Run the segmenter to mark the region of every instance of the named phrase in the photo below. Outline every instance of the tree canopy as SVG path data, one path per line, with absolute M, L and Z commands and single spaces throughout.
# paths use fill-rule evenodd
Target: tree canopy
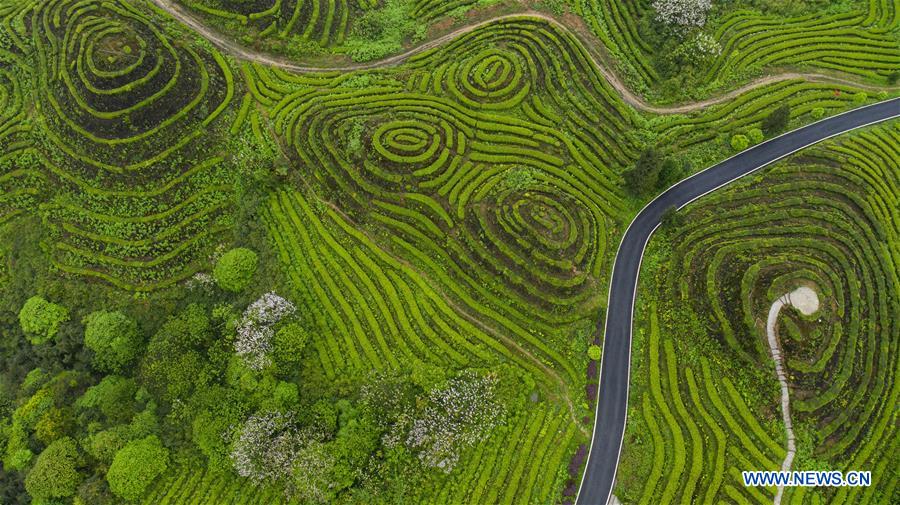
M 141 338 L 136 322 L 121 312 L 109 312 L 101 310 L 90 314 L 82 320 L 85 324 L 84 342 L 86 346 L 94 352 L 93 363 L 100 370 L 109 372 L 120 373 L 136 356 L 140 350 Z
M 141 496 L 149 484 L 167 468 L 169 459 L 168 451 L 154 434 L 141 439 L 130 442 L 117 452 L 107 473 L 107 479 L 110 489 L 117 495 L 126 500 L 135 500 Z
M 33 296 L 26 301 L 19 313 L 19 321 L 22 329 L 31 343 L 36 345 L 49 341 L 57 335 L 61 324 L 69 319 L 69 312 L 65 307 L 50 302 L 39 296 Z
M 787 127 L 790 119 L 790 107 L 787 103 L 778 107 L 762 120 L 762 129 L 765 134 L 770 136 L 781 132 Z
M 623 174 L 627 186 L 632 193 L 636 195 L 644 195 L 655 189 L 657 186 L 662 165 L 662 159 L 659 153 L 656 149 L 651 147 L 642 152 L 634 167 L 628 170 Z
M 250 283 L 256 271 L 258 263 L 258 258 L 256 253 L 250 249 L 239 247 L 230 250 L 221 256 L 214 267 L 213 276 L 217 284 L 223 289 L 233 292 L 239 292 L 244 290 Z
M 73 496 L 82 478 L 77 469 L 79 458 L 78 448 L 75 441 L 69 437 L 65 437 L 51 443 L 39 455 L 34 465 L 25 478 L 25 487 L 31 497 L 36 501 L 45 501 Z

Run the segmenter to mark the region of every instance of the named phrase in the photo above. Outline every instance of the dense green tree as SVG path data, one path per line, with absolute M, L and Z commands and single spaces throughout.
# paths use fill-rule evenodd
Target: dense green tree
M 231 463 L 228 458 L 229 442 L 226 437 L 231 429 L 241 423 L 248 409 L 246 401 L 239 391 L 231 388 L 219 386 L 213 386 L 196 393 L 191 401 L 193 409 L 197 412 L 191 424 L 193 441 L 201 451 L 208 459 L 210 467 L 224 469 L 229 468 Z
M 150 340 L 140 367 L 139 375 L 142 383 L 153 394 L 167 402 L 179 398 L 187 398 L 194 389 L 208 383 L 211 373 L 208 361 L 201 352 L 212 336 L 212 328 L 206 312 L 199 305 L 190 305 L 179 314 L 169 319 Z
M 781 132 L 787 127 L 790 119 L 790 105 L 786 103 L 777 108 L 764 118 L 761 125 L 762 130 L 765 134 L 770 136 Z
M 686 174 L 690 172 L 691 166 L 689 162 L 685 160 L 678 161 L 672 158 L 665 158 L 662 162 L 660 169 L 656 186 L 657 189 L 669 187 L 681 180 Z
M 127 422 L 135 413 L 136 404 L 135 397 L 138 391 L 138 387 L 133 379 L 115 375 L 110 375 L 103 378 L 97 385 L 89 387 L 85 392 L 74 404 L 81 415 L 86 415 L 86 421 L 98 420 L 98 416 L 89 415 L 87 411 L 94 410 L 112 424 Z
M 656 189 L 658 184 L 659 176 L 662 166 L 662 159 L 659 153 L 656 149 L 651 147 L 643 151 L 637 161 L 635 166 L 625 171 L 623 175 L 625 179 L 626 185 L 630 192 L 636 195 L 641 196 L 646 194 Z
M 77 491 L 74 503 L 74 505 L 121 505 L 121 500 L 112 494 L 106 481 L 102 475 L 95 475 L 83 482 Z
M 74 428 L 74 417 L 72 409 L 69 406 L 59 407 L 54 406 L 46 410 L 40 417 L 34 427 L 34 437 L 43 443 L 48 444 L 71 432 Z
M 29 494 L 37 501 L 46 501 L 73 496 L 82 479 L 77 469 L 80 459 L 76 443 L 72 438 L 66 437 L 54 442 L 45 448 L 37 458 L 34 466 L 27 475 L 25 481 L 25 487 Z
M 121 312 L 96 311 L 86 316 L 83 321 L 85 325 L 84 342 L 86 346 L 94 352 L 93 362 L 96 367 L 103 371 L 119 373 L 136 357 L 140 349 L 142 339 L 136 322 Z
M 113 493 L 126 500 L 133 501 L 141 497 L 150 483 L 166 470 L 169 460 L 168 451 L 154 434 L 142 439 L 130 442 L 117 452 L 107 472 L 107 479 L 109 486 Z
M 275 407 L 280 409 L 287 410 L 292 408 L 299 402 L 299 389 L 297 385 L 289 382 L 279 381 L 276 385 L 274 390 L 273 397 Z
M 26 301 L 19 313 L 19 321 L 22 329 L 31 343 L 37 345 L 48 341 L 56 336 L 62 323 L 69 319 L 69 312 L 65 307 L 50 302 L 39 296 L 33 296 Z
M 294 371 L 299 365 L 305 347 L 309 339 L 308 333 L 298 322 L 291 322 L 284 325 L 276 331 L 273 341 L 273 359 L 279 373 L 284 374 L 289 374 Z
M 217 284 L 223 289 L 234 292 L 239 292 L 245 289 L 250 284 L 258 266 L 258 258 L 256 253 L 250 249 L 239 247 L 228 251 L 220 257 L 215 266 L 213 272 L 213 276 Z

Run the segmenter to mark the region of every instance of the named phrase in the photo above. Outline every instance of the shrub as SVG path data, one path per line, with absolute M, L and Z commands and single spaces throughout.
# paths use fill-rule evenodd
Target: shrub
M 50 444 L 38 456 L 34 466 L 27 475 L 25 479 L 25 488 L 36 503 L 73 496 L 82 478 L 76 469 L 80 458 L 75 441 L 69 437 L 64 437 Z
M 84 318 L 85 327 L 84 340 L 85 346 L 94 351 L 93 363 L 100 370 L 108 372 L 120 373 L 137 356 L 142 339 L 136 323 L 121 312 L 96 311 Z
M 235 248 L 222 255 L 217 262 L 213 271 L 213 276 L 219 286 L 223 289 L 233 292 L 239 292 L 246 288 L 250 283 L 256 271 L 258 263 L 258 258 L 255 252 L 246 248 Z
M 598 345 L 590 345 L 588 349 L 588 355 L 591 360 L 597 361 L 601 358 L 601 354 L 602 350 Z
M 825 115 L 825 109 L 822 107 L 816 107 L 811 110 L 810 114 L 813 119 L 817 120 L 823 118 Z
M 112 491 L 121 498 L 131 501 L 138 499 L 144 492 L 149 484 L 167 468 L 169 458 L 168 451 L 154 434 L 148 437 L 130 442 L 117 452 L 107 472 L 107 480 Z
M 783 131 L 787 126 L 790 119 L 790 107 L 787 103 L 773 110 L 762 122 L 762 130 L 767 135 L 772 135 Z
M 764 135 L 761 129 L 757 128 L 752 128 L 748 131 L 747 135 L 749 139 L 751 144 L 757 144 L 763 141 Z
M 732 137 L 730 142 L 733 149 L 739 151 L 743 150 L 747 148 L 749 144 L 749 140 L 746 135 L 741 134 L 737 134 Z
M 61 324 L 69 319 L 68 310 L 64 307 L 50 302 L 39 296 L 33 296 L 26 301 L 19 313 L 19 322 L 28 339 L 32 344 L 37 345 L 49 341 L 57 335 Z
M 889 85 L 893 85 L 897 83 L 900 78 L 900 71 L 896 71 L 889 73 L 886 79 Z
M 675 206 L 669 206 L 663 213 L 661 217 L 661 225 L 666 228 L 677 228 L 683 226 L 685 223 L 684 215 L 679 213 L 678 210 Z
M 853 101 L 854 103 L 859 105 L 863 104 L 868 100 L 868 96 L 866 92 L 858 92 L 853 95 Z

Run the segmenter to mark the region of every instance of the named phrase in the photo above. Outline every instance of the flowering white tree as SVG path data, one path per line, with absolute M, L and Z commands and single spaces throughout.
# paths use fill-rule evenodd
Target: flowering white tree
M 293 477 L 292 488 L 294 495 L 316 503 L 327 503 L 329 496 L 329 488 L 333 486 L 333 482 L 330 478 L 333 474 L 332 469 L 335 464 L 335 456 L 329 452 L 324 444 L 320 442 L 311 442 L 299 452 L 293 466 Z
M 289 301 L 273 292 L 268 292 L 263 295 L 246 309 L 238 326 L 234 347 L 237 354 L 242 357 L 249 367 L 258 371 L 270 364 L 269 354 L 272 349 L 272 339 L 274 335 L 274 325 L 283 318 L 292 314 L 296 311 L 296 307 Z
M 458 459 L 461 450 L 485 439 L 493 428 L 499 424 L 503 416 L 502 406 L 495 399 L 496 376 L 492 375 L 480 376 L 474 373 L 467 373 L 456 378 L 450 379 L 446 387 L 429 392 L 428 403 L 422 413 L 413 420 L 405 442 L 408 447 L 419 451 L 419 458 L 427 466 L 439 468 L 448 473 L 452 470 Z
M 239 475 L 258 481 L 275 481 L 285 479 L 291 475 L 294 462 L 306 442 L 306 438 L 300 431 L 291 414 L 273 411 L 254 414 L 243 425 L 230 453 L 235 470 Z
M 684 30 L 694 27 L 701 27 L 706 23 L 707 14 L 711 7 L 711 0 L 654 0 L 652 5 L 656 12 L 656 19 L 664 24 L 672 26 L 680 30 Z
M 692 65 L 696 65 L 710 60 L 718 56 L 721 52 L 721 45 L 709 34 L 701 32 L 683 42 L 671 53 L 671 57 L 676 61 Z

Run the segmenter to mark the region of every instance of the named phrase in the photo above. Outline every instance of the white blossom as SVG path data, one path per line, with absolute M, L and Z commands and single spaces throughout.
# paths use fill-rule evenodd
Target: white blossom
M 274 327 L 281 319 L 294 313 L 297 309 L 291 302 L 273 292 L 269 292 L 263 295 L 246 309 L 238 326 L 237 335 L 234 344 L 235 351 L 245 362 L 249 367 L 257 371 L 263 369 L 270 363 L 269 354 L 272 349 L 272 339 L 274 335 Z
M 213 285 L 215 281 L 210 274 L 203 272 L 198 272 L 189 279 L 186 284 L 188 288 L 192 288 L 196 286 L 204 286 L 204 287 Z
M 707 14 L 711 7 L 711 0 L 654 0 L 652 5 L 656 12 L 656 20 L 666 24 L 681 29 L 693 27 L 702 27 L 705 23 L 707 18 Z
M 474 373 L 468 373 L 457 378 L 449 380 L 446 387 L 429 392 L 428 404 L 420 415 L 411 423 L 411 427 L 406 437 L 406 445 L 412 449 L 419 450 L 419 458 L 425 465 L 443 470 L 448 473 L 452 470 L 458 460 L 461 449 L 485 439 L 493 428 L 499 424 L 503 416 L 502 406 L 494 400 L 494 388 L 497 381 L 495 375 L 479 376 Z M 386 435 L 386 442 L 395 442 L 395 436 Z
M 283 479 L 291 475 L 293 464 L 305 443 L 305 438 L 298 428 L 291 414 L 272 411 L 254 414 L 244 424 L 230 454 L 235 470 L 240 476 L 250 478 L 256 481 L 273 481 Z

